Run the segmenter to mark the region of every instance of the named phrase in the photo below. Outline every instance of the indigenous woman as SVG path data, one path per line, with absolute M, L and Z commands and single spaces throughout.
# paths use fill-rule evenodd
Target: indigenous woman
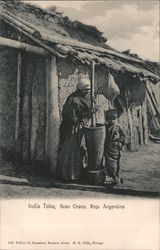
M 64 180 L 68 181 L 72 181 L 79 180 L 81 176 L 83 165 L 82 160 L 83 162 L 84 152 L 85 152 L 82 141 L 83 133 L 82 125 L 86 125 L 90 117 L 91 113 L 90 89 L 90 83 L 89 79 L 81 79 L 77 86 L 77 90 L 70 95 L 67 99 L 64 105 L 62 113 L 62 121 L 60 127 L 60 141 L 59 146 L 58 169 L 58 176 Z
M 116 122 L 117 118 L 117 114 L 116 110 L 112 109 L 111 109 L 107 111 L 106 110 L 105 116 L 107 124 L 106 127 L 106 135 L 104 149 L 105 161 L 105 165 L 106 175 L 112 177 L 113 181 L 113 185 L 116 185 L 118 182 L 120 166 L 120 160 L 121 154 L 120 154 L 122 147 L 125 142 L 125 136 L 123 131 L 120 125 Z

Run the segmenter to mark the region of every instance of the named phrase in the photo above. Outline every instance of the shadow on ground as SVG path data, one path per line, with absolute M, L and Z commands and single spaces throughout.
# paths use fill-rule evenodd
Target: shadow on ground
M 159 192 L 145 191 L 127 189 L 119 186 L 120 187 L 114 187 L 114 188 L 109 185 L 101 186 L 97 186 L 87 185 L 87 183 L 66 183 L 49 178 L 45 178 L 41 176 L 34 176 L 24 175 L 19 178 L 20 177 L 4 177 L 0 179 L 0 184 L 12 185 L 13 189 L 17 186 L 22 186 L 36 188 L 43 188 L 45 194 L 45 189 L 51 189 L 56 188 L 66 190 L 75 190 L 84 191 L 101 192 L 107 194 L 127 195 L 131 196 L 146 197 L 157 197 L 159 196 Z M 22 193 L 22 198 L 26 195 Z M 43 192 L 42 195 L 43 197 Z
M 132 196 L 145 197 L 159 197 L 159 152 L 159 145 L 152 143 L 148 145 L 143 147 L 142 146 L 139 152 L 124 152 L 121 161 L 121 170 L 124 181 L 124 183 L 114 188 L 109 185 L 103 186 L 92 186 L 85 183 L 65 183 L 61 181 L 53 180 L 52 177 L 45 176 L 44 174 L 32 171 L 34 169 L 30 166 L 22 166 L 15 167 L 13 162 L 0 161 L 0 182 L 3 186 L 3 191 L 6 192 L 8 187 L 10 196 L 12 196 L 12 190 L 16 196 L 16 187 L 18 188 L 19 186 L 24 187 L 24 194 L 23 192 L 23 188 L 21 188 L 21 193 L 17 190 L 22 198 L 25 196 L 30 197 L 30 192 L 35 193 L 35 199 L 38 193 L 38 197 L 47 195 L 51 189 L 59 189 L 63 191 L 64 190 L 68 190 L 69 193 L 72 190 L 88 191 L 99 192 L 107 194 L 128 195 Z M 30 188 L 27 192 L 27 187 Z M 40 189 L 38 192 L 38 187 Z

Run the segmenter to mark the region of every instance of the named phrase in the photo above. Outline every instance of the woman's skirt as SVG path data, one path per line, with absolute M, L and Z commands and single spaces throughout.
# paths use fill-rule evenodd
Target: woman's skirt
M 81 176 L 82 172 L 82 158 L 79 140 L 77 133 L 73 133 L 66 136 L 63 146 L 60 152 L 59 153 L 59 160 L 58 162 L 59 172 L 61 172 L 61 178 L 68 181 L 79 180 Z

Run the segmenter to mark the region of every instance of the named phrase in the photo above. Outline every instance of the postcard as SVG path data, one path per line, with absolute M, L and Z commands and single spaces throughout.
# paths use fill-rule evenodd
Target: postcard
M 159 1 L 132 1 L 128 0 L 86 1 L 8 1 L 0 0 L 0 185 L 1 189 L 0 200 L 0 250 L 7 250 L 128 250 L 160 250 L 159 199 L 160 188 L 159 184 L 160 126 L 160 76 L 159 51 Z

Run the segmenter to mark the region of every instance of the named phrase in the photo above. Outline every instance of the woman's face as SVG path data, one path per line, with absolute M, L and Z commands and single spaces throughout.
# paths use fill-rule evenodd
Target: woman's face
M 85 97 L 86 95 L 90 93 L 90 89 L 83 89 L 79 90 L 79 92 L 81 97 Z

